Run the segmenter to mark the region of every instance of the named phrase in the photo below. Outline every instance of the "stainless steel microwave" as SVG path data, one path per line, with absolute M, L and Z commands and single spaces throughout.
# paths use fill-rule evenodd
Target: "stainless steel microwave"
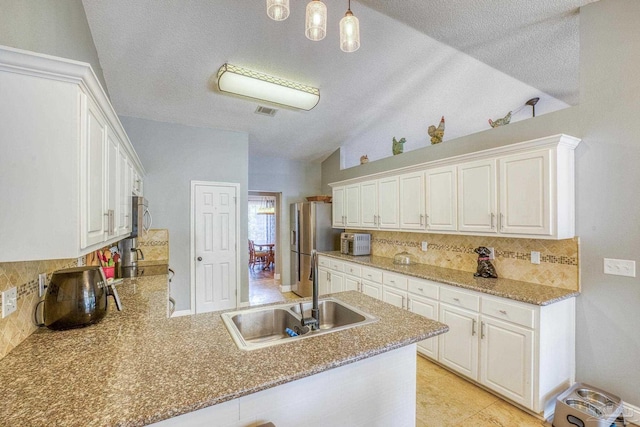
M 371 235 L 363 233 L 341 233 L 341 253 L 351 255 L 357 256 L 364 255 L 370 255 L 371 251 Z
M 132 196 L 132 232 L 130 237 L 139 237 L 139 236 L 147 233 L 151 227 L 152 219 L 148 206 L 148 201 L 144 197 L 136 196 Z

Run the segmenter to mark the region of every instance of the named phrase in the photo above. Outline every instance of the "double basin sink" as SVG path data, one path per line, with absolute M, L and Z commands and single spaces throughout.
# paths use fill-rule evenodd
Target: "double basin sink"
M 347 304 L 334 298 L 326 298 L 319 301 L 320 324 L 318 329 L 312 330 L 307 326 L 302 325 L 302 316 L 306 319 L 311 317 L 312 302 L 302 302 L 302 314 L 299 303 L 290 303 L 229 312 L 221 314 L 224 323 L 238 347 L 242 350 L 252 350 L 299 340 L 367 324 L 377 321 L 378 319 Z

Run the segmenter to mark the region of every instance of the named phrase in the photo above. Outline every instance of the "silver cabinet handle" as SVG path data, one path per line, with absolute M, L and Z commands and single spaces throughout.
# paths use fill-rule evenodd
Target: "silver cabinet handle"
M 427 213 L 425 216 L 425 224 L 426 228 L 429 228 L 430 227 L 429 220 L 429 216 Z
M 476 320 L 474 319 L 472 319 L 472 336 L 475 336 L 476 334 Z
M 459 303 L 460 301 L 460 299 L 458 298 L 453 298 L 454 301 Z
M 499 220 L 499 224 L 500 230 L 504 230 L 504 214 L 501 213 L 500 216 Z
M 420 226 L 424 226 L 424 216 L 422 213 L 420 216 Z
M 406 297 L 402 296 L 402 307 L 403 309 L 407 308 L 405 306 L 405 298 Z
M 494 229 L 494 222 L 495 214 L 493 213 L 491 213 L 491 227 L 489 228 Z
M 424 291 L 423 288 L 418 288 L 419 291 L 422 292 Z
M 485 323 L 483 322 L 481 322 L 481 339 L 484 339 L 485 338 L 485 334 L 484 329 Z
M 507 315 L 507 311 L 505 310 L 499 310 L 500 313 L 504 315 Z

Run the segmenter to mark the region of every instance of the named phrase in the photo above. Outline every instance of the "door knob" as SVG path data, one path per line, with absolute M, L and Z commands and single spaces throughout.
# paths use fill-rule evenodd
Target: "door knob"
M 202 261 L 202 257 L 197 257 L 197 261 Z

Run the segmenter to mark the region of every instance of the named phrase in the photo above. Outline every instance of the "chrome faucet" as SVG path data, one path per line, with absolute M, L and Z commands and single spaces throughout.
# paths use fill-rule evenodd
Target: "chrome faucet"
M 313 285 L 312 286 L 312 304 L 311 317 L 305 319 L 304 316 L 303 305 L 301 301 L 300 303 L 301 320 L 302 326 L 310 326 L 312 330 L 318 330 L 320 325 L 319 306 L 318 296 L 319 292 L 317 271 L 318 265 L 317 252 L 315 249 L 311 251 L 311 268 L 309 280 L 311 280 Z

